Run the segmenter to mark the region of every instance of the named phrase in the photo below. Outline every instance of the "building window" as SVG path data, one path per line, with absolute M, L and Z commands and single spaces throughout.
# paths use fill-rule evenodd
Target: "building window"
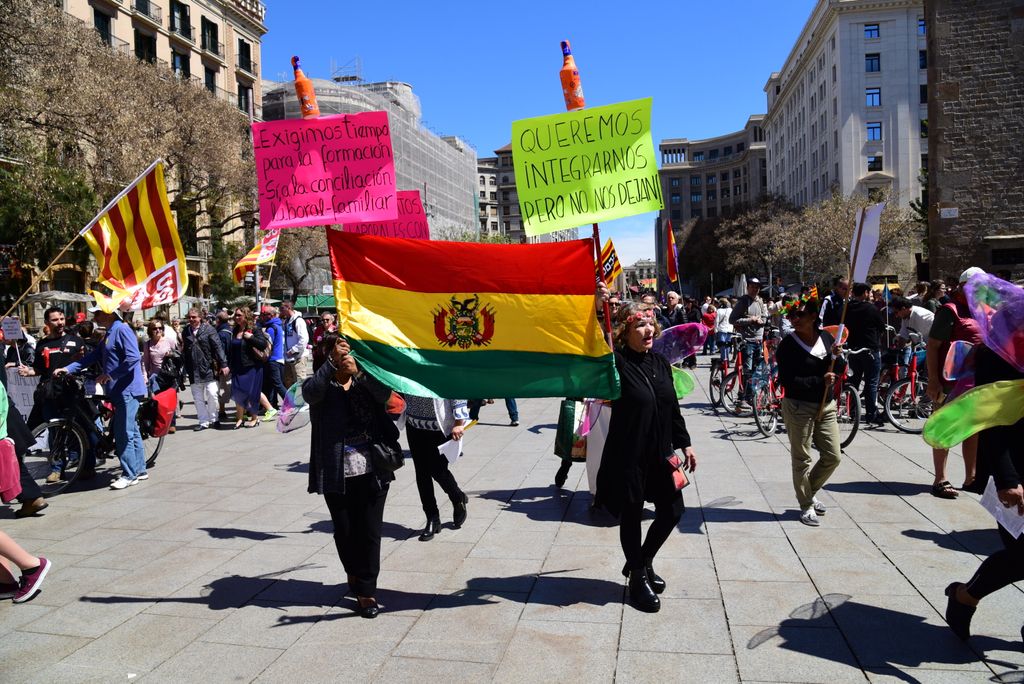
M 882 136 L 882 126 L 881 122 L 869 122 L 866 124 L 867 134 L 867 139 L 870 141 L 874 141 L 881 140 Z
M 698 204 L 702 202 L 703 198 L 702 193 L 695 192 L 692 193 L 690 198 L 691 204 Z
M 707 193 L 707 198 L 709 202 L 717 199 L 717 194 L 715 190 L 708 190 Z
M 717 216 L 717 209 L 714 207 L 708 207 L 707 210 L 707 217 L 709 218 L 713 218 Z
M 744 151 L 745 149 L 745 143 L 741 142 L 736 144 L 736 152 L 739 153 Z
M 721 196 L 723 199 L 731 197 L 730 196 L 730 190 L 728 186 L 723 186 L 721 190 Z
M 210 67 L 206 66 L 204 68 L 204 85 L 209 92 L 216 93 L 216 80 L 217 70 Z
M 928 119 L 920 119 L 920 138 L 928 138 Z
M 511 158 L 509 157 L 503 157 L 502 156 L 500 165 L 503 167 L 507 167 L 511 166 Z
M 674 177 L 670 179 L 670 185 L 672 188 L 676 188 L 680 186 L 682 180 L 678 177 Z
M 927 104 L 928 100 L 928 84 L 919 84 L 919 100 L 920 104 Z
M 251 113 L 253 106 L 252 87 L 241 83 L 237 83 L 237 101 L 239 109 L 246 113 Z
M 834 52 L 836 48 L 836 44 L 835 35 L 833 34 L 830 38 L 830 50 Z
M 202 49 L 218 55 L 222 55 L 223 49 L 219 42 L 219 25 L 202 16 L 200 24 L 201 28 L 201 45 Z
M 733 147 L 731 146 L 725 146 L 723 150 L 723 156 L 729 156 L 733 154 Z
M 927 69 L 928 64 L 927 59 L 927 50 L 919 50 L 919 69 Z
M 671 195 L 671 199 L 670 200 L 672 204 L 677 204 L 681 203 L 681 198 L 680 194 L 676 193 L 672 193 Z
M 883 171 L 882 156 L 880 155 L 873 155 L 867 157 L 867 169 L 869 172 L 874 171 Z
M 508 221 L 503 221 L 503 227 L 505 232 L 507 233 L 510 229 L 510 222 Z
M 183 3 L 172 0 L 170 4 L 170 28 L 171 32 L 180 35 L 189 40 L 193 40 L 190 19 L 189 7 Z
M 923 153 L 920 157 L 920 170 L 922 174 L 927 173 L 928 169 L 928 153 Z
M 818 181 L 816 178 L 812 183 L 812 198 L 813 198 L 817 197 L 818 193 Z
M 246 72 L 253 73 L 253 65 L 251 55 L 251 45 L 249 42 L 242 39 L 238 39 L 237 58 L 237 66 Z
M 682 214 L 681 210 L 675 209 L 670 211 L 670 215 L 672 220 L 681 220 Z
M 507 175 L 503 175 L 502 178 L 502 184 L 507 184 L 509 181 L 509 176 Z
M 706 184 L 708 185 L 712 185 L 716 183 L 717 182 L 717 178 L 716 174 L 709 174 L 706 178 Z
M 694 161 L 704 161 L 705 155 L 706 154 L 702 151 L 694 153 Z
M 869 53 L 865 55 L 865 72 L 880 72 L 880 53 Z
M 502 212 L 503 215 L 508 216 L 510 215 L 511 211 L 509 206 L 504 206 Z
M 485 176 L 481 175 L 479 177 L 479 184 L 484 185 L 485 185 Z
M 497 201 L 497 193 L 492 191 L 492 192 L 489 193 L 489 199 Z
M 479 192 L 479 197 L 482 199 L 486 199 L 486 191 L 482 190 L 480 191 Z
M 109 46 L 112 44 L 111 35 L 111 29 L 112 19 L 110 15 L 101 11 L 97 8 L 94 8 L 94 27 L 101 37 L 102 41 Z
M 877 107 L 881 106 L 880 87 L 871 87 L 865 89 L 866 107 Z
M 926 26 L 926 22 L 924 18 L 918 18 L 918 26 L 917 31 L 918 35 L 922 36 L 926 36 L 927 34 Z
M 510 191 L 502 191 L 502 201 L 506 202 L 510 200 Z
M 1016 248 L 996 248 L 991 250 L 991 261 L 994 266 L 1014 266 L 1018 264 L 1024 263 L 1024 247 L 1018 247 Z
M 690 186 L 701 186 L 701 177 L 698 175 L 690 175 Z
M 490 178 L 489 176 L 489 185 L 491 186 L 495 186 L 496 184 L 496 178 L 495 176 L 491 176 Z
M 702 211 L 698 208 L 693 208 L 691 211 L 691 218 L 694 219 L 701 219 L 702 217 Z
M 864 24 L 864 39 L 876 39 L 880 37 L 879 28 L 879 24 L 875 23 L 876 24 Z
M 741 189 L 740 185 L 734 185 L 733 188 L 733 195 L 735 196 L 739 196 L 741 191 Z
M 838 104 L 837 99 L 835 96 L 833 99 L 833 116 L 836 117 L 838 116 Z
M 737 179 L 739 178 L 741 174 L 739 169 L 734 169 L 732 173 L 732 178 Z
M 135 55 L 137 59 L 151 63 L 156 63 L 156 40 L 155 36 L 142 33 L 139 29 L 135 29 L 134 37 L 135 39 Z
M 837 70 L 836 65 L 832 65 L 831 72 L 832 70 L 832 81 L 834 84 L 837 80 Z
M 708 152 L 708 158 L 711 159 L 717 159 L 719 156 L 719 150 L 717 149 L 713 149 Z
M 721 179 L 723 183 L 727 183 L 729 179 L 729 175 L 728 171 L 721 173 Z

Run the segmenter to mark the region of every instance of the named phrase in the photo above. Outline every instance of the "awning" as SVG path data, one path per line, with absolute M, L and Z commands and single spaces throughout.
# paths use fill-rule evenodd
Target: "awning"
M 27 303 L 67 302 L 90 303 L 94 303 L 94 297 L 85 294 L 59 291 L 43 291 L 45 292 L 34 293 L 26 296 L 23 301 Z
M 307 309 L 335 309 L 335 300 L 333 295 L 313 294 L 315 295 L 300 295 L 295 298 L 295 309 L 301 311 Z

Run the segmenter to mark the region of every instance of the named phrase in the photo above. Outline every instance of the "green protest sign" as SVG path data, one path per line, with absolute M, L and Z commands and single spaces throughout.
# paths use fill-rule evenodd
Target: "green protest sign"
M 512 148 L 516 185 L 525 232 L 530 236 L 663 209 L 663 199 L 650 127 L 652 100 L 647 98 L 617 104 L 516 121 L 512 125 Z

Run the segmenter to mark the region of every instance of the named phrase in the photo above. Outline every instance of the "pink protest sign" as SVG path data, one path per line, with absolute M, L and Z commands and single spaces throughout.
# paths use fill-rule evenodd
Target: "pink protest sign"
M 409 191 L 401 190 L 397 192 L 399 210 L 397 219 L 389 221 L 379 221 L 345 224 L 343 231 L 387 237 L 409 238 L 430 240 L 427 220 L 418 190 Z
M 293 119 L 256 123 L 252 125 L 259 198 L 260 224 L 263 229 L 387 220 L 397 219 L 399 213 L 396 194 L 394 161 L 387 113 L 382 111 L 326 116 L 315 119 Z

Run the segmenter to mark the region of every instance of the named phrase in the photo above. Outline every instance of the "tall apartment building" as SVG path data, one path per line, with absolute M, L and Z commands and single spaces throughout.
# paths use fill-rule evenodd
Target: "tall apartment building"
M 94 26 L 107 44 L 126 55 L 170 67 L 179 75 L 210 91 L 213 95 L 261 118 L 260 42 L 267 29 L 264 22 L 266 7 L 258 0 L 171 0 L 166 6 L 151 0 L 57 0 L 68 14 Z
M 477 202 L 479 210 L 479 234 L 481 238 L 498 236 L 502 234 L 499 227 L 497 189 L 498 157 L 488 157 L 486 158 L 478 158 L 477 166 L 478 174 L 478 195 Z
M 921 196 L 921 169 L 927 165 L 927 44 L 922 0 L 819 0 L 780 71 L 772 73 L 765 86 L 768 110 L 763 123 L 766 135 L 768 191 L 802 206 L 829 197 L 834 189 L 845 195 L 870 193 L 879 188 L 891 187 L 905 204 Z
M 662 278 L 667 277 L 666 222 L 671 219 L 674 228 L 679 229 L 689 220 L 727 218 L 757 202 L 767 190 L 765 136 L 763 125 L 764 115 L 751 115 L 742 130 L 712 138 L 693 140 L 682 138 L 665 139 L 660 142 L 661 166 L 659 172 L 665 205 L 655 221 L 655 245 L 658 270 Z
M 507 236 L 512 243 L 524 243 L 553 242 L 578 239 L 578 230 L 574 228 L 527 238 L 523 225 L 517 193 L 511 142 L 495 151 L 498 162 L 498 219 L 501 233 Z
M 440 137 L 421 125 L 421 104 L 409 84 L 392 81 L 372 83 L 347 79 L 332 80 L 312 78 L 321 115 L 384 110 L 388 113 L 398 189 L 420 190 L 433 237 L 439 230 L 474 230 L 478 224 L 477 191 L 477 159 L 475 150 L 466 142 L 454 136 Z M 263 100 L 264 117 L 267 121 L 300 117 L 299 105 L 292 82 L 265 81 Z

